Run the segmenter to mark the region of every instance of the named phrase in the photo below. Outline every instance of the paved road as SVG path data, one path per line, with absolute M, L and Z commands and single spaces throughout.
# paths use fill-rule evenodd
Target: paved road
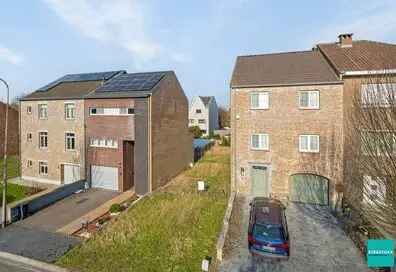
M 117 196 L 120 193 L 112 191 L 97 189 L 90 189 L 85 192 L 74 194 L 61 200 L 29 217 L 24 220 L 17 223 L 16 224 L 23 227 L 31 228 L 50 232 L 54 232 L 91 211 L 100 206 L 100 205 Z
M 290 203 L 286 210 L 287 218 L 291 240 L 291 255 L 289 261 L 277 261 L 265 259 L 261 257 L 252 257 L 247 248 L 247 234 L 249 206 L 247 200 L 243 199 L 239 199 L 239 204 L 240 213 L 237 213 L 242 224 L 237 227 L 237 231 L 231 234 L 233 237 L 225 243 L 229 246 L 228 253 L 220 267 L 219 271 L 240 271 L 246 272 L 250 271 L 297 272 L 316 272 L 320 271 L 327 272 L 335 271 L 362 272 L 369 271 L 365 262 L 359 251 L 339 226 L 336 219 L 333 217 L 327 208 L 301 204 Z M 235 218 L 233 222 L 239 222 Z
M 49 272 L 49 271 L 41 269 L 28 265 L 21 263 L 17 263 L 13 261 L 6 259 L 0 257 L 0 272 Z
M 50 263 L 55 261 L 73 247 L 77 245 L 82 241 L 79 238 L 58 233 L 56 231 L 71 222 L 75 220 L 109 200 L 118 195 L 118 193 L 109 191 L 91 189 L 86 192 L 70 196 L 42 210 L 28 218 L 13 224 L 4 229 L 0 229 L 0 251 L 8 252 L 14 254 Z

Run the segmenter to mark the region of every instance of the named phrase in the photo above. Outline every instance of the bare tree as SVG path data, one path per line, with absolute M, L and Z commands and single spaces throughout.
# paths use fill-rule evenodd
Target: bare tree
M 230 111 L 224 107 L 220 106 L 218 111 L 219 113 L 219 127 L 221 128 L 230 127 Z
M 351 106 L 347 111 L 347 116 L 345 151 L 345 201 L 365 219 L 382 233 L 396 237 L 396 80 L 389 75 L 371 77 L 360 84 L 356 84 Z

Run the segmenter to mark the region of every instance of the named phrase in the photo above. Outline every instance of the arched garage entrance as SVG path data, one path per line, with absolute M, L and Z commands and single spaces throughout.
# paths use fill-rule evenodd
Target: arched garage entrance
M 296 174 L 291 176 L 290 187 L 290 197 L 291 201 L 299 202 L 304 203 L 324 205 L 328 205 L 329 201 L 329 180 L 324 177 L 312 174 Z

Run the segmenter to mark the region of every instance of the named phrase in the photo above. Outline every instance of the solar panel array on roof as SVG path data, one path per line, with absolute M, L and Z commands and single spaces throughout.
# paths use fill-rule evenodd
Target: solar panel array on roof
M 96 92 L 110 92 L 115 91 L 113 92 L 132 91 L 141 91 L 150 90 L 165 76 L 166 72 L 154 72 L 150 73 L 146 73 L 124 74 L 119 76 L 107 82 L 102 86 L 97 89 Z
M 120 71 L 99 72 L 97 73 L 90 73 L 72 74 L 66 75 L 58 79 L 39 89 L 37 90 L 40 91 L 47 91 L 53 87 L 61 83 L 68 82 L 73 82 L 90 81 L 107 80 L 111 78 L 120 73 L 122 74 L 127 72 L 122 70 Z

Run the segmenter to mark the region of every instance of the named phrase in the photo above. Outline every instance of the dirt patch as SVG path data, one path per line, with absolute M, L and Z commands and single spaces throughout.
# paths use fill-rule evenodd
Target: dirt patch
M 236 196 L 234 203 L 232 212 L 230 220 L 228 233 L 227 236 L 224 247 L 224 257 L 227 258 L 235 248 L 240 246 L 245 241 L 242 241 L 243 237 L 243 223 L 241 219 L 243 217 L 242 213 L 243 213 L 242 209 L 243 209 L 245 201 L 246 201 L 245 197 L 241 196 Z

